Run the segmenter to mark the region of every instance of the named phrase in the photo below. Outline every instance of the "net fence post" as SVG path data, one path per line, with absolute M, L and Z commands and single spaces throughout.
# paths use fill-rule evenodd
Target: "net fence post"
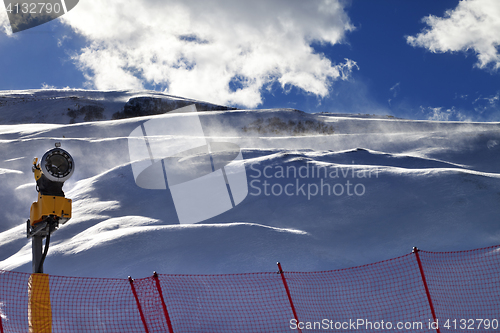
M 285 288 L 288 298 L 294 317 L 297 323 L 297 327 L 298 331 L 302 333 L 301 329 L 298 326 L 300 322 L 299 321 L 294 304 L 293 303 L 288 285 L 286 281 L 286 279 L 284 275 L 284 271 L 282 269 L 280 262 L 277 262 L 278 267 L 279 271 L 278 272 L 281 276 L 283 284 Z
M 159 294 L 165 318 L 167 322 L 169 333 L 174 333 L 171 321 L 163 295 L 162 291 L 157 272 L 154 272 L 153 277 L 155 281 L 157 290 Z
M 428 302 L 430 307 L 431 312 L 433 317 L 434 323 L 437 323 L 437 319 L 430 293 L 427 282 L 425 276 L 423 268 L 419 255 L 419 251 L 420 251 L 417 247 L 413 247 L 413 251 L 412 251 L 415 255 L 419 268 L 423 284 L 424 284 Z M 440 330 L 438 325 L 437 324 L 436 329 L 437 333 L 440 333 Z
M 149 330 L 147 326 L 146 320 L 143 313 L 140 303 L 134 284 L 134 281 L 129 275 L 128 280 L 129 281 L 131 286 L 132 292 L 136 301 L 137 305 L 140 315 L 141 320 L 144 326 L 145 332 L 148 333 L 149 333 Z

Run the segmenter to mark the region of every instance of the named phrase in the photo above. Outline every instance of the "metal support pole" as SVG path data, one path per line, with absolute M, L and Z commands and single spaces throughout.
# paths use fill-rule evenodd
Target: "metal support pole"
M 32 237 L 32 272 L 35 273 L 43 273 L 43 265 L 40 265 L 43 256 L 42 245 L 44 236 L 36 235 Z

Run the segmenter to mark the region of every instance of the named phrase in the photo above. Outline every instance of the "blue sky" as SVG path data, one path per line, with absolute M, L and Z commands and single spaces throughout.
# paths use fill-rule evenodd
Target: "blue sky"
M 493 0 L 411 0 L 407 1 L 389 0 L 316 1 L 306 2 L 294 0 L 255 1 L 251 4 L 224 0 L 156 1 L 108 1 L 86 0 L 79 3 L 72 11 L 60 18 L 40 26 L 14 34 L 0 32 L 0 89 L 37 89 L 42 87 L 104 89 L 151 89 L 222 104 L 253 108 L 290 107 L 310 112 L 330 112 L 380 114 L 413 119 L 490 121 L 500 121 L 500 2 Z M 0 24 L 8 28 L 6 15 L 3 11 L 0 15 Z

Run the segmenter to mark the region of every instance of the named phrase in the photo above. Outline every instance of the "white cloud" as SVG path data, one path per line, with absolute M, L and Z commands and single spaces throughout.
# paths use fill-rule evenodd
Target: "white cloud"
M 392 93 L 392 98 L 388 99 L 388 104 L 391 105 L 391 103 L 392 99 L 397 97 L 399 93 L 400 89 L 400 82 L 397 83 L 389 89 Z
M 441 107 L 426 107 L 420 106 L 421 111 L 428 120 L 441 121 L 471 121 L 471 119 L 461 112 L 454 107 L 448 108 L 448 109 Z
M 0 30 L 5 34 L 8 36 L 12 36 L 12 30 L 10 26 L 10 23 L 8 18 L 7 11 L 4 11 L 2 7 L 1 9 L 0 7 Z
M 46 83 L 45 81 L 44 83 L 42 83 L 41 89 L 57 89 L 57 87 Z
M 466 106 L 458 107 L 454 106 L 450 107 L 440 107 L 420 106 L 420 112 L 423 119 L 441 121 L 463 121 L 486 122 L 497 122 L 500 117 L 500 90 L 493 95 L 484 97 L 482 95 L 478 97 L 472 102 L 470 106 Z M 467 96 L 460 96 L 460 98 L 467 98 Z M 471 112 L 471 106 L 474 111 L 475 112 Z
M 397 83 L 389 89 L 393 94 L 394 99 L 398 94 L 400 90 L 400 82 Z
M 500 1 L 496 0 L 462 0 L 455 9 L 446 11 L 444 17 L 438 17 L 431 15 L 422 19 L 430 27 L 415 36 L 411 36 L 407 37 L 407 41 L 410 45 L 423 47 L 428 49 L 432 52 L 453 52 L 473 50 L 477 54 L 478 61 L 476 65 L 480 68 L 488 68 L 490 65 L 493 70 L 498 70 L 500 67 L 500 57 L 499 53 L 500 37 Z
M 231 0 L 142 0 L 120 0 L 112 1 L 89 0 L 81 2 L 61 19 L 76 31 L 87 38 L 89 45 L 74 56 L 74 60 L 85 75 L 90 86 L 99 89 L 142 88 L 146 83 L 166 88 L 167 93 L 219 103 L 255 107 L 262 102 L 261 90 L 278 81 L 283 88 L 294 86 L 321 97 L 328 96 L 331 81 L 348 78 L 356 63 L 346 59 L 345 63 L 334 64 L 322 54 L 316 54 L 310 46 L 312 41 L 333 44 L 341 42 L 346 32 L 354 29 L 339 0 L 272 0 L 237 1 Z
M 481 96 L 475 99 L 472 103 L 475 112 L 480 116 L 498 121 L 498 117 L 500 113 L 500 91 L 494 95 L 485 97 Z

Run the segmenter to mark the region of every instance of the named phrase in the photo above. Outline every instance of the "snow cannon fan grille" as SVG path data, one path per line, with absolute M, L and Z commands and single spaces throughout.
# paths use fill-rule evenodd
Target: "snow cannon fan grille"
M 41 160 L 41 168 L 43 173 L 50 181 L 59 182 L 64 182 L 70 178 L 74 171 L 74 161 L 72 157 L 68 152 L 61 148 L 57 147 L 50 150 L 46 152 L 43 156 Z

